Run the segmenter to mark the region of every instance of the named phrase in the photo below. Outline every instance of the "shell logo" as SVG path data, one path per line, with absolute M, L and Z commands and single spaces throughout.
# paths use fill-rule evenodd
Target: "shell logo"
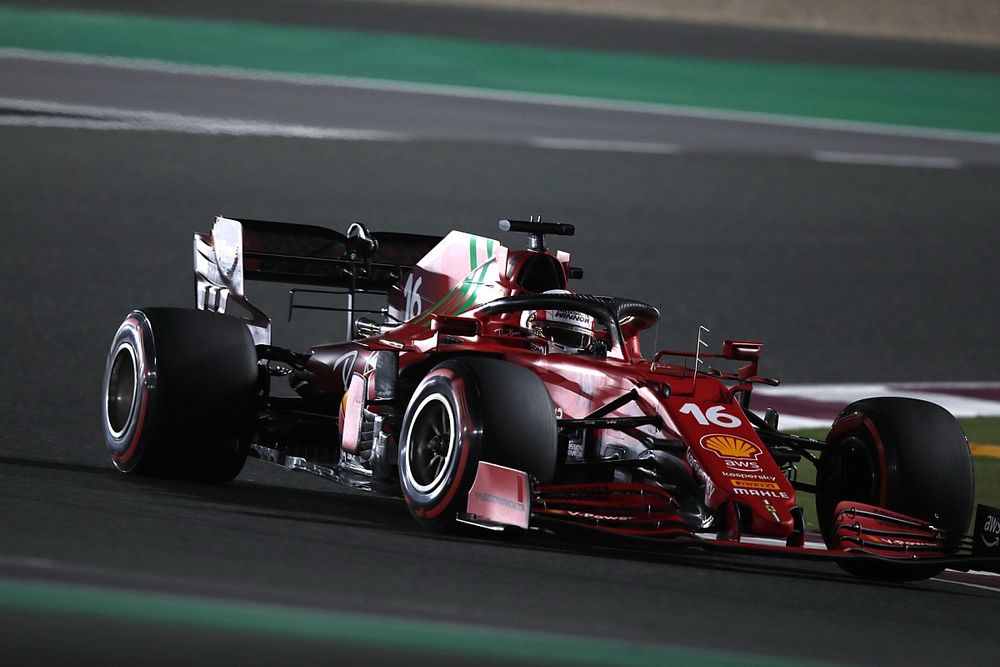
M 752 442 L 736 436 L 718 434 L 706 436 L 701 440 L 701 446 L 715 453 L 723 459 L 751 459 L 756 460 L 762 452 L 760 448 Z

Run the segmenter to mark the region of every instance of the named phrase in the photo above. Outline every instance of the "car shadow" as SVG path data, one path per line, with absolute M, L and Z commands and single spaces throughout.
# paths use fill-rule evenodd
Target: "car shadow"
M 580 529 L 568 534 L 535 530 L 516 539 L 499 538 L 485 531 L 468 527 L 455 534 L 436 533 L 422 529 L 413 521 L 402 499 L 353 490 L 331 483 L 329 490 L 308 489 L 237 479 L 231 483 L 218 485 L 120 474 L 111 466 L 0 456 L 0 465 L 81 474 L 104 478 L 140 492 L 157 496 L 159 506 L 188 506 L 192 501 L 210 505 L 217 511 L 258 518 L 321 525 L 351 527 L 412 536 L 427 540 L 453 543 L 488 544 L 497 549 L 528 550 L 593 557 L 615 561 L 624 560 L 747 575 L 758 575 L 866 587 L 908 590 L 921 586 L 922 582 L 905 583 L 865 580 L 840 571 L 833 563 L 797 562 L 788 559 L 754 555 L 709 553 L 694 546 L 678 546 L 667 541 L 653 546 Z M 976 597 L 976 591 L 957 588 L 941 591 L 952 595 Z

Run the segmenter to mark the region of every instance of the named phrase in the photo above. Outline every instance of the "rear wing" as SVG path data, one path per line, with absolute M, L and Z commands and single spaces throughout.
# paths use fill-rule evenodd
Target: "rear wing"
M 216 220 L 211 234 L 194 233 L 194 264 L 196 288 L 196 308 L 204 310 L 234 314 L 229 307 L 235 303 L 245 311 L 244 318 L 257 344 L 270 344 L 270 319 L 246 299 L 245 280 L 253 280 L 311 285 L 338 289 L 348 296 L 348 319 L 352 319 L 352 295 L 359 292 L 384 294 L 431 249 L 442 239 L 435 236 L 388 232 L 370 233 L 361 223 L 352 223 L 347 234 L 317 226 L 248 219 L 232 219 L 219 216 Z

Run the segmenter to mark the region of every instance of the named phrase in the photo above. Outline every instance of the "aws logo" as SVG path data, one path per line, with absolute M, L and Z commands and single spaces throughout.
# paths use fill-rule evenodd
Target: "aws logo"
M 982 535 L 982 540 L 985 546 L 991 549 L 996 548 L 1000 542 L 1000 520 L 997 516 L 990 514 L 984 523 Z
M 1000 509 L 983 505 L 978 505 L 975 523 L 974 539 L 972 551 L 974 556 L 995 556 L 1000 554 Z
M 745 439 L 736 436 L 719 434 L 714 434 L 703 437 L 700 442 L 702 447 L 713 452 L 721 458 L 730 460 L 756 461 L 762 452 L 759 446 Z

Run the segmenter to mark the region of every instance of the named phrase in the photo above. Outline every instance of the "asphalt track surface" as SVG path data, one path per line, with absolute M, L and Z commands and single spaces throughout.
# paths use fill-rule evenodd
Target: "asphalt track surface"
M 655 121 L 553 108 L 523 110 L 501 140 L 492 134 L 504 113 L 473 123 L 481 108 L 438 97 L 422 100 L 421 117 L 452 117 L 469 132 L 436 135 L 414 121 L 413 99 L 385 96 L 376 113 L 385 129 L 409 133 L 407 140 L 354 141 L 114 130 L 40 127 L 0 127 L 0 214 L 6 239 L 0 296 L 7 307 L 2 332 L 4 431 L 0 436 L 0 579 L 243 603 L 337 614 L 368 614 L 375 618 L 357 638 L 297 635 L 275 622 L 226 627 L 183 612 L 128 618 L 128 605 L 98 596 L 89 612 L 36 591 L 0 596 L 0 655 L 83 663 L 116 656 L 162 663 L 224 661 L 275 662 L 516 662 L 509 653 L 448 651 L 448 636 L 423 650 L 379 641 L 380 622 L 426 620 L 497 629 L 499 645 L 520 630 L 702 653 L 672 654 L 675 661 L 814 660 L 861 664 L 983 664 L 993 658 L 1000 601 L 996 592 L 939 581 L 888 586 L 855 580 L 829 565 L 746 559 L 635 556 L 586 552 L 545 541 L 504 544 L 418 532 L 401 502 L 341 491 L 317 479 L 251 463 L 235 483 L 219 488 L 128 478 L 111 471 L 100 440 L 97 396 L 107 345 L 119 320 L 133 306 L 190 304 L 190 232 L 207 229 L 218 213 L 343 226 L 357 218 L 373 227 L 441 233 L 455 227 L 492 235 L 497 218 L 534 214 L 577 224 L 578 234 L 564 244 L 588 272 L 579 290 L 626 294 L 664 305 L 659 343 L 688 346 L 699 323 L 722 337 L 758 337 L 766 342 L 764 372 L 792 381 L 997 379 L 996 226 L 1000 216 L 1000 170 L 966 157 L 958 169 L 842 164 L 812 160 L 812 134 L 783 150 L 762 150 L 769 128 L 743 128 L 750 145 L 741 151 L 725 141 L 668 154 L 531 147 L 521 140 L 567 123 L 611 133 Z M 129 81 L 137 109 L 212 117 L 220 110 L 197 82 L 181 89 L 150 74 Z M 76 73 L 35 70 L 38 97 L 60 104 L 101 105 L 113 84 L 89 86 Z M 316 107 L 315 89 L 263 82 L 261 91 L 230 82 L 220 93 L 261 98 L 261 123 L 286 110 Z M 298 334 L 276 321 L 278 341 L 301 344 L 338 336 L 340 324 L 302 317 Z M 353 91 L 330 118 L 302 118 L 302 122 L 354 127 Z M 0 97 L 23 97 L 18 69 L 4 69 Z M 259 289 L 279 320 L 281 290 Z M 535 655 L 534 661 L 573 661 L 555 649 Z M 80 113 L 32 111 L 40 119 L 80 117 Z

